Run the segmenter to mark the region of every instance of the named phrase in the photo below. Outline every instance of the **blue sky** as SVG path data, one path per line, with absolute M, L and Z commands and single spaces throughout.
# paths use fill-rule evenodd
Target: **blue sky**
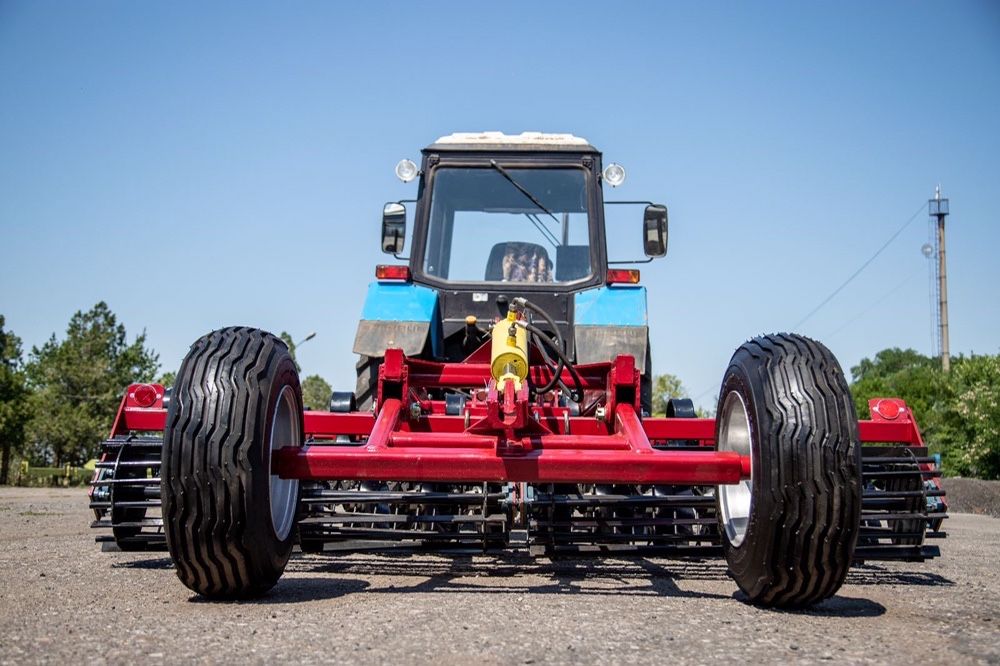
M 708 406 L 733 348 L 751 336 L 795 326 L 925 203 L 939 181 L 951 202 L 948 248 L 952 353 L 1000 352 L 1000 120 L 1000 5 L 994 2 L 682 3 L 250 3 L 18 2 L 0 1 L 0 312 L 29 348 L 64 330 L 71 313 L 105 299 L 132 333 L 145 329 L 166 370 L 177 367 L 191 341 L 213 328 L 237 323 L 318 336 L 298 353 L 306 374 L 318 372 L 340 389 L 354 386 L 351 346 L 366 284 L 379 261 L 378 223 L 383 202 L 413 196 L 416 187 L 395 180 L 393 165 L 445 133 L 473 130 L 564 131 L 582 135 L 628 169 L 629 179 L 615 197 L 661 200 L 671 208 L 670 256 L 641 268 L 649 293 L 654 369 L 675 373 Z M 846 368 L 888 346 L 932 348 L 927 263 L 919 251 L 929 232 L 923 212 L 853 283 L 798 329 L 829 344 Z

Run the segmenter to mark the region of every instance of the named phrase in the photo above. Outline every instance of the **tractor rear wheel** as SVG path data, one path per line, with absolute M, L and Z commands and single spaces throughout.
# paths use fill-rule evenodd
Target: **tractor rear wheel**
M 861 451 L 854 405 L 840 366 L 828 348 L 813 340 L 792 333 L 760 337 L 743 344 L 733 355 L 723 380 L 717 415 L 717 448 L 751 456 L 752 477 L 738 484 L 718 486 L 717 505 L 723 547 L 732 577 L 751 602 L 767 606 L 803 607 L 830 597 L 841 587 L 851 563 L 859 531 L 862 495 L 861 474 Z
M 161 465 L 161 488 L 164 527 L 168 549 L 182 583 L 197 593 L 213 598 L 238 598 L 258 596 L 271 588 L 282 574 L 292 549 L 299 492 L 299 481 L 282 479 L 271 473 L 271 454 L 283 446 L 301 446 L 303 441 L 303 404 L 298 375 L 287 346 L 274 335 L 255 329 L 238 327 L 218 330 L 196 341 L 181 365 L 168 411 Z
M 372 357 L 360 354 L 356 367 L 357 380 L 355 394 L 356 407 L 360 411 L 372 411 L 375 402 L 378 385 L 378 372 L 383 360 L 381 357 Z
M 643 416 L 651 416 L 653 411 L 653 389 L 652 384 L 653 378 L 650 347 L 647 342 L 645 357 L 645 373 L 641 375 L 640 382 L 640 406 Z

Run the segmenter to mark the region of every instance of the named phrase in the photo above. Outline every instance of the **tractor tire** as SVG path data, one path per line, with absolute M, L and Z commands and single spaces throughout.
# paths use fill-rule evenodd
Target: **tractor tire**
M 645 373 L 640 376 L 640 405 L 642 416 L 651 416 L 653 408 L 653 377 L 650 346 L 647 344 L 645 356 Z
M 841 586 L 849 570 L 860 528 L 862 494 L 861 451 L 854 405 L 840 365 L 830 351 L 819 342 L 794 334 L 776 334 L 753 339 L 736 350 L 724 376 L 717 413 L 717 448 L 751 456 L 751 478 L 738 484 L 718 486 L 716 504 L 722 542 L 731 575 L 752 604 L 777 607 L 805 607 L 832 596 Z
M 356 365 L 357 381 L 355 393 L 355 400 L 358 411 L 369 412 L 373 410 L 378 386 L 378 372 L 383 358 L 360 355 Z
M 293 546 L 300 483 L 271 475 L 271 452 L 283 446 L 301 446 L 303 441 L 303 402 L 296 366 L 284 342 L 269 333 L 246 327 L 223 328 L 203 337 L 193 344 L 180 368 L 168 410 L 161 465 L 161 491 L 164 529 L 169 552 L 181 581 L 192 590 L 209 598 L 248 598 L 261 595 L 275 585 L 286 565 Z

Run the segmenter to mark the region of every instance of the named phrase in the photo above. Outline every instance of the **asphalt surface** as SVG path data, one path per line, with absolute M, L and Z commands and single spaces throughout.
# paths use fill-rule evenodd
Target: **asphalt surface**
M 1000 519 L 959 513 L 947 521 L 942 559 L 918 564 L 874 564 L 854 569 L 838 596 L 806 612 L 774 612 L 743 603 L 722 562 L 660 559 L 550 560 L 525 556 L 493 557 L 380 556 L 368 554 L 294 556 L 283 579 L 268 596 L 255 602 L 215 603 L 200 600 L 180 584 L 165 553 L 101 553 L 88 526 L 90 517 L 83 490 L 0 488 L 0 663 L 88 661 L 93 663 L 260 662 L 270 661 L 431 664 L 683 663 L 750 662 L 1000 663 Z

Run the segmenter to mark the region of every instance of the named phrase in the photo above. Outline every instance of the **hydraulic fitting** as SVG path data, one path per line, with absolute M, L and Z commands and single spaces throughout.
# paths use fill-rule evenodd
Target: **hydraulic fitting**
M 523 326 L 517 326 L 518 313 L 512 309 L 505 318 L 500 320 L 493 325 L 491 332 L 491 375 L 496 380 L 498 390 L 502 390 L 506 381 L 513 381 L 516 390 L 521 388 L 521 382 L 528 376 L 528 352 L 527 333 Z

